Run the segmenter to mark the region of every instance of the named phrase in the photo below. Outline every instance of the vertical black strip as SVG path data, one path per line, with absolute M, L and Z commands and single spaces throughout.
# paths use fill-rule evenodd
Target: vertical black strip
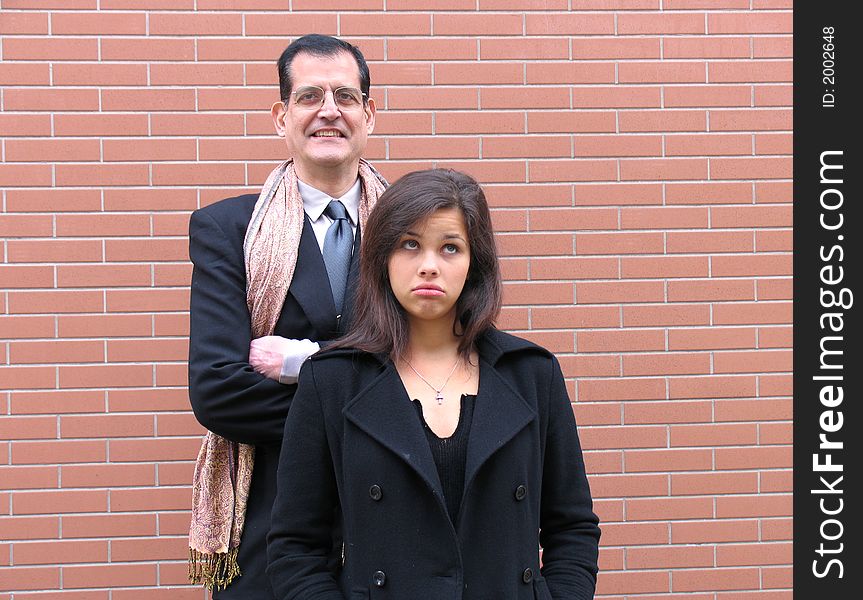
M 856 2 L 795 2 L 794 12 L 794 598 L 821 598 L 833 600 L 860 598 L 863 593 L 860 543 L 861 481 L 859 465 L 863 454 L 863 424 L 861 420 L 863 353 L 860 327 L 863 293 L 859 285 L 859 271 L 863 269 L 860 242 L 863 219 L 859 182 L 862 176 L 859 150 L 863 104 L 860 92 L 860 21 L 852 16 Z

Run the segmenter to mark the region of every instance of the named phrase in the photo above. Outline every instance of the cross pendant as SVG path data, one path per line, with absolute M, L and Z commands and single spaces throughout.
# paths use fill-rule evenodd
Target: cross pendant
M 436 395 L 436 400 L 439 405 L 442 405 L 444 398 L 441 392 L 439 390 Z

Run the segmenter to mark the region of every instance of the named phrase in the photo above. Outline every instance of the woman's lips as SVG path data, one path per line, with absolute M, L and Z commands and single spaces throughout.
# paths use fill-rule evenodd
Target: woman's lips
M 425 297 L 432 297 L 443 296 L 444 294 L 443 290 L 437 287 L 417 287 L 412 290 L 414 294 Z

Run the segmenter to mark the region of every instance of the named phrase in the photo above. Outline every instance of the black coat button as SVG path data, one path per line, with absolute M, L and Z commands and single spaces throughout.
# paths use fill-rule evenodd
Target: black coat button
M 376 484 L 369 487 L 369 495 L 372 500 L 377 501 L 381 500 L 382 496 L 382 490 L 380 486 Z
M 531 568 L 527 568 L 523 571 L 522 578 L 524 583 L 529 583 L 532 581 L 533 577 L 533 572 Z
M 373 573 L 372 578 L 373 583 L 377 587 L 383 587 L 386 582 L 386 574 L 380 570 Z
M 516 500 L 519 501 L 523 500 L 526 496 L 527 490 L 525 485 L 519 485 L 515 490 L 514 495 Z

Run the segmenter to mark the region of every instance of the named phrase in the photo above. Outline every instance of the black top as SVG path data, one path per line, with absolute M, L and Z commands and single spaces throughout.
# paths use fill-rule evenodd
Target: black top
M 444 497 L 450 518 L 455 526 L 458 522 L 458 513 L 463 494 L 468 441 L 474 409 L 476 395 L 462 394 L 461 399 L 461 406 L 458 423 L 451 437 L 439 438 L 428 425 L 424 418 L 422 404 L 416 398 L 412 401 L 416 408 L 417 412 L 426 434 L 441 483 Z

